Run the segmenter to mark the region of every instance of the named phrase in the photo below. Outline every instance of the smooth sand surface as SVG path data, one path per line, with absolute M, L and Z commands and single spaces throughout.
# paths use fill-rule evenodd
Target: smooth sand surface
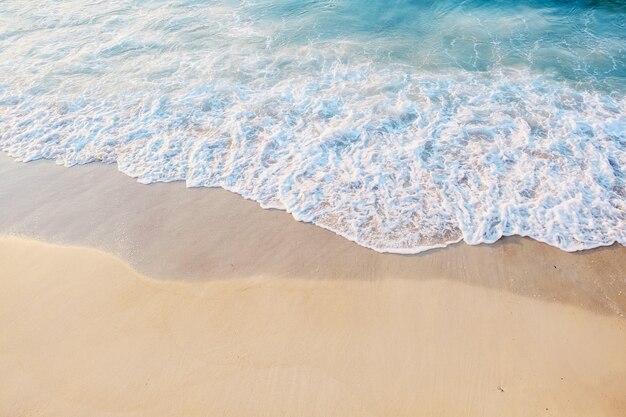
M 414 256 L 381 255 L 314 226 L 294 221 L 286 212 L 263 210 L 255 203 L 220 189 L 186 189 L 182 183 L 142 185 L 101 163 L 64 169 L 45 160 L 22 165 L 0 154 L 0 416 L 488 416 L 625 416 L 626 404 L 626 247 L 615 246 L 571 254 L 525 238 L 507 238 L 493 245 L 471 246 L 460 244 Z
M 329 280 L 288 279 L 263 276 L 202 282 L 152 280 L 140 275 L 114 256 L 93 249 L 57 246 L 18 238 L 1 238 L 0 345 L 0 415 L 7 416 L 400 416 L 625 416 L 626 408 L 626 320 L 558 303 L 547 302 L 505 292 L 439 279 Z

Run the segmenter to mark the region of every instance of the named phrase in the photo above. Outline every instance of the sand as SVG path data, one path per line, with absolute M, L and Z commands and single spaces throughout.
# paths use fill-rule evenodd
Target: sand
M 127 416 L 524 416 L 623 416 L 626 409 L 626 323 L 623 318 L 597 314 L 578 308 L 446 280 L 412 280 L 392 278 L 374 281 L 282 279 L 264 276 L 208 282 L 160 281 L 143 277 L 114 256 L 93 249 L 57 246 L 12 237 L 0 239 L 0 261 L 3 266 L 0 302 L 0 416 L 88 416 L 110 415 Z
M 266 210 L 224 190 L 188 190 L 181 184 L 139 185 L 110 166 L 95 164 L 67 169 L 45 161 L 20 165 L 3 156 L 0 160 L 0 317 L 0 416 L 539 416 L 626 416 L 626 248 L 618 246 L 571 254 L 525 238 L 508 238 L 494 245 L 469 246 L 462 244 L 416 256 L 383 255 L 367 250 L 319 228 L 294 221 L 287 213 Z

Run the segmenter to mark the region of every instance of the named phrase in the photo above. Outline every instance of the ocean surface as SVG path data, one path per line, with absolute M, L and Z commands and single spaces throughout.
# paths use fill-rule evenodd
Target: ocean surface
M 98 161 L 117 164 L 121 171 L 142 183 L 184 181 L 190 187 L 221 187 L 258 202 L 262 207 L 286 210 L 299 220 L 311 222 L 377 251 L 413 253 L 463 240 L 471 244 L 494 241 L 507 234 L 528 236 L 569 251 L 626 242 L 626 1 L 575 1 L 243 0 L 105 0 L 5 0 L 0 3 L 0 149 L 19 160 L 50 159 L 67 166 Z

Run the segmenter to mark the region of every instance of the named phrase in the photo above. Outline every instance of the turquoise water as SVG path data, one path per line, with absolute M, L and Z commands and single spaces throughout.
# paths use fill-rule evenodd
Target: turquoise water
M 120 170 L 144 183 L 184 180 L 190 186 L 222 187 L 257 201 L 264 207 L 287 210 L 298 220 L 313 222 L 373 250 L 412 253 L 462 240 L 472 244 L 494 241 L 505 235 L 526 235 L 569 251 L 626 242 L 626 1 L 367 1 L 363 0 L 139 1 L 5 1 L 0 3 L 0 148 L 18 160 L 51 159 L 68 166 L 98 161 L 117 164 Z

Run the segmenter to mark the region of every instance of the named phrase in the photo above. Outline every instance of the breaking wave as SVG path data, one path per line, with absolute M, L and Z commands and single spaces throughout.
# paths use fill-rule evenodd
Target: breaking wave
M 625 65 L 623 35 L 598 34 L 595 25 L 624 25 L 622 9 L 588 12 L 584 7 L 567 18 L 587 23 L 586 32 L 567 38 L 568 29 L 555 23 L 555 8 L 513 8 L 504 17 L 488 9 L 441 9 L 441 2 L 393 14 L 388 31 L 375 32 L 373 21 L 356 16 L 354 26 L 321 28 L 318 18 L 339 14 L 346 3 L 370 3 L 333 1 L 307 2 L 246 2 L 236 5 L 216 1 L 158 2 L 106 2 L 87 6 L 58 1 L 38 18 L 36 8 L 9 1 L 0 11 L 0 149 L 20 160 L 51 159 L 68 166 L 98 161 L 117 164 L 120 170 L 144 183 L 185 180 L 188 187 L 221 187 L 258 202 L 264 207 L 286 210 L 299 220 L 311 222 L 377 251 L 413 253 L 463 240 L 473 245 L 511 235 L 528 236 L 566 250 L 580 250 L 618 242 L 626 246 L 626 124 Z M 401 16 L 412 15 L 430 26 L 416 30 Z

